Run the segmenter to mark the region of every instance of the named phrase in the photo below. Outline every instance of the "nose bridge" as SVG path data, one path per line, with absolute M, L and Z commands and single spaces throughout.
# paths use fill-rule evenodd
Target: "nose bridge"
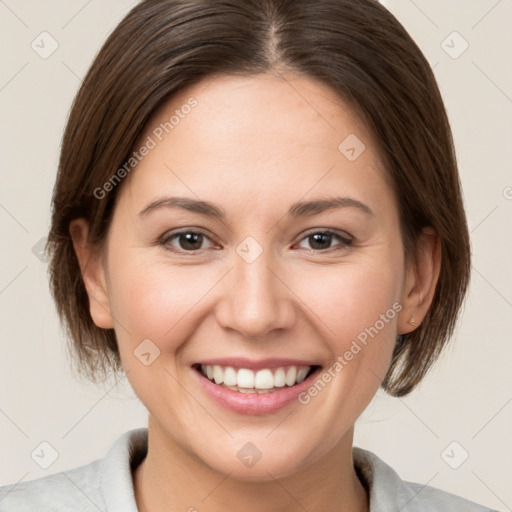
M 273 330 L 288 327 L 293 323 L 294 311 L 290 295 L 287 289 L 276 275 L 275 263 L 270 250 L 265 250 L 250 240 L 240 244 L 233 259 L 233 270 L 226 284 L 218 319 L 223 327 L 237 330 L 245 336 L 254 338 L 263 336 Z

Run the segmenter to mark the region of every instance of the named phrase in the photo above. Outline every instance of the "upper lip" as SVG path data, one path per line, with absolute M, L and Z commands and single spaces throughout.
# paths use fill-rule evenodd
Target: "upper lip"
M 197 365 L 215 365 L 227 367 L 242 368 L 253 370 L 258 370 L 268 368 L 276 368 L 288 366 L 319 366 L 319 364 L 312 361 L 308 361 L 289 358 L 268 358 L 256 360 L 242 357 L 231 357 L 229 358 L 214 358 L 202 360 L 195 363 Z

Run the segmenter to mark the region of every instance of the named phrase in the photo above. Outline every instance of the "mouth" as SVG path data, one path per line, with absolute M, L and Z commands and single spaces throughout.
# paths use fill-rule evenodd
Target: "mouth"
M 248 368 L 214 364 L 202 364 L 196 363 L 192 367 L 204 377 L 217 386 L 239 393 L 252 394 L 265 394 L 274 393 L 297 386 L 307 379 L 321 368 L 319 365 L 285 365 L 277 367 L 261 368 L 257 370 Z
M 315 361 L 286 358 L 271 358 L 256 360 L 243 357 L 228 357 L 209 359 L 195 362 L 192 366 L 192 372 L 207 398 L 221 408 L 237 414 L 250 415 L 263 415 L 275 413 L 282 409 L 295 403 L 301 404 L 299 398 L 311 385 L 323 368 Z

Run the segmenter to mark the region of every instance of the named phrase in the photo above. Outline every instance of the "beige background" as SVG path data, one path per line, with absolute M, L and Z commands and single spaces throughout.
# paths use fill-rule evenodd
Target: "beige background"
M 474 251 L 473 279 L 465 311 L 449 351 L 415 393 L 401 400 L 378 395 L 359 422 L 355 443 L 376 452 L 404 478 L 436 486 L 503 511 L 512 509 L 512 388 L 511 365 L 512 276 L 510 257 L 512 250 L 512 98 L 511 37 L 512 2 L 508 0 L 390 0 L 385 2 L 421 47 L 435 71 L 453 127 Z M 2 233 L 0 279 L 1 342 L 0 351 L 0 484 L 24 481 L 83 464 L 104 455 L 113 441 L 125 430 L 146 425 L 146 414 L 126 382 L 115 388 L 111 382 L 102 388 L 74 379 L 66 359 L 65 344 L 47 288 L 46 264 L 34 254 L 49 225 L 49 207 L 63 126 L 74 94 L 94 56 L 110 31 L 135 2 L 116 0 L 106 2 L 77 0 L 0 0 L 0 46 L 3 60 L 0 73 L 1 143 L 0 229 Z M 46 470 L 39 467 L 30 456 L 43 440 L 51 444 L 59 456 Z M 55 52 L 44 60 L 30 46 L 44 30 L 59 43 Z M 50 36 L 46 36 L 45 50 L 52 49 Z M 456 469 L 461 462 L 467 451 L 469 458 Z

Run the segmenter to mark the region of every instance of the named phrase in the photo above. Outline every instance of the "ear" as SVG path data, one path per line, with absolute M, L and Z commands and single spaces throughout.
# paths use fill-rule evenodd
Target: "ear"
M 432 228 L 425 228 L 420 236 L 415 255 L 410 256 L 406 265 L 403 293 L 401 302 L 403 306 L 398 323 L 398 334 L 406 334 L 413 331 L 420 325 L 427 313 L 433 299 L 441 267 L 441 246 L 440 239 Z
M 69 226 L 69 230 L 80 267 L 82 276 L 88 296 L 91 317 L 96 326 L 106 329 L 113 328 L 114 326 L 108 294 L 107 282 L 105 278 L 105 272 L 101 253 L 98 249 L 94 250 L 89 242 L 89 226 L 84 218 L 72 220 Z

